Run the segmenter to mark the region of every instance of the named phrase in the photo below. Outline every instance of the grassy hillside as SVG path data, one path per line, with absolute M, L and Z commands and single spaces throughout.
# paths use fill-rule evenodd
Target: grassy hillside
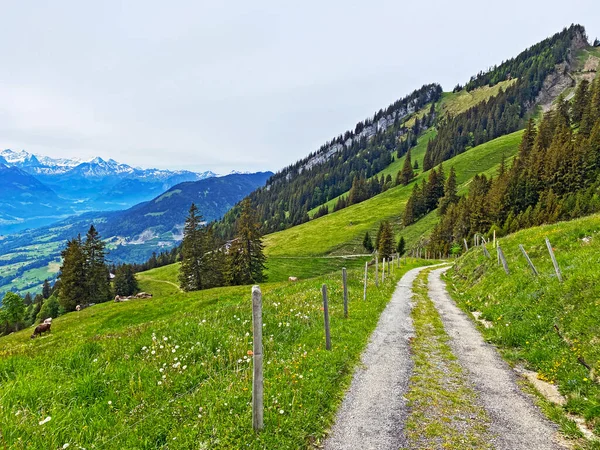
M 361 244 L 365 232 L 370 230 L 374 231 L 382 220 L 398 220 L 413 189 L 414 182 L 407 186 L 398 186 L 368 200 L 303 224 L 265 237 L 266 251 L 269 256 L 318 256 L 334 253 L 362 253 Z M 519 131 L 486 143 L 456 157 L 444 164 L 446 172 L 454 165 L 457 175 L 457 180 L 463 192 L 473 176 L 479 173 L 493 174 L 503 155 L 510 157 L 516 154 L 522 132 Z M 416 177 L 417 182 L 428 176 L 427 172 Z M 424 223 L 433 224 L 433 217 L 429 217 Z M 412 240 L 418 233 L 407 232 Z M 420 220 L 415 226 L 420 229 L 424 227 Z
M 295 283 L 269 283 L 262 286 L 264 297 L 263 325 L 265 364 L 265 432 L 256 435 L 251 428 L 251 360 L 252 336 L 250 286 L 223 288 L 190 293 L 181 293 L 176 285 L 177 265 L 169 266 L 139 274 L 142 289 L 154 293 L 154 298 L 120 303 L 109 302 L 60 317 L 54 321 L 51 334 L 30 340 L 31 328 L 0 339 L 0 418 L 3 440 L 9 448 L 48 449 L 70 444 L 70 448 L 224 448 L 302 448 L 319 442 L 328 426 L 350 380 L 352 371 L 400 276 L 414 264 L 394 270 L 389 280 L 375 289 L 372 269 L 368 287 L 368 301 L 363 301 L 362 268 L 349 271 L 350 317 L 343 319 L 341 276 L 338 272 Z M 324 350 L 321 283 L 327 283 L 329 291 L 333 351 Z
M 493 259 L 486 259 L 481 249 L 472 249 L 459 260 L 449 276 L 454 298 L 467 311 L 479 311 L 492 327 L 481 329 L 486 338 L 502 348 L 504 354 L 512 364 L 522 364 L 539 373 L 539 378 L 554 383 L 567 399 L 565 410 L 584 417 L 591 428 L 600 433 L 600 308 L 600 272 L 598 268 L 600 249 L 600 216 L 596 215 L 582 219 L 524 230 L 502 239 L 501 246 L 506 256 L 511 274 L 506 275 L 502 267 L 497 265 L 494 248 L 488 246 Z M 564 278 L 563 284 L 558 281 L 545 243 L 545 236 L 550 239 Z M 519 243 L 524 246 L 540 274 L 534 277 L 518 247 Z M 582 360 L 592 368 L 591 372 L 582 365 Z M 564 339 L 555 331 L 557 326 Z

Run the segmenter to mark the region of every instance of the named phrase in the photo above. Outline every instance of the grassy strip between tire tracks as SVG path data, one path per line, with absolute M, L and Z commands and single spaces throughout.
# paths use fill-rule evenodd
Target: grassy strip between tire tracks
M 488 449 L 492 448 L 488 431 L 489 418 L 483 407 L 478 405 L 476 393 L 469 383 L 467 377 L 448 344 L 449 338 L 445 331 L 439 314 L 428 296 L 427 279 L 430 270 L 425 270 L 415 279 L 412 316 L 416 335 L 411 341 L 411 349 L 414 361 L 414 369 L 406 397 L 409 401 L 409 414 L 406 425 L 406 434 L 412 448 Z

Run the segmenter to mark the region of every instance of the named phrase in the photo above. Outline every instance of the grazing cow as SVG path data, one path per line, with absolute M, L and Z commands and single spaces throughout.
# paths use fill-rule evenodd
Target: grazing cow
M 51 317 L 46 319 L 45 319 L 43 323 L 46 324 L 50 324 L 52 323 L 52 319 Z
M 81 306 L 80 305 L 76 305 L 76 311 L 80 311 L 81 310 Z
M 287 281 L 294 282 L 298 281 L 298 278 L 296 277 L 291 276 L 287 279 L 289 280 Z
M 51 323 L 42 323 L 36 327 L 32 335 L 31 336 L 32 339 L 36 337 L 38 335 L 43 335 L 41 334 L 47 331 L 49 332 L 51 327 Z

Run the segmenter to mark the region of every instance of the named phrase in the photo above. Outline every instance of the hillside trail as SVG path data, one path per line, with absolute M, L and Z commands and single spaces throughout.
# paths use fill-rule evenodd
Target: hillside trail
M 523 393 L 517 385 L 517 376 L 501 358 L 494 347 L 486 343 L 472 322 L 454 303 L 449 296 L 441 276 L 449 267 L 439 268 L 428 266 L 414 269 L 406 273 L 399 282 L 391 300 L 384 311 L 356 370 L 349 389 L 337 413 L 335 422 L 324 444 L 325 450 L 348 450 L 352 449 L 379 450 L 411 448 L 405 432 L 405 425 L 410 411 L 405 397 L 409 389 L 414 365 L 411 354 L 411 340 L 415 334 L 411 316 L 414 281 L 422 270 L 434 268 L 429 274 L 428 283 L 429 296 L 441 316 L 444 328 L 449 337 L 449 344 L 477 394 L 479 403 L 484 407 L 490 419 L 489 430 L 493 437 L 491 444 L 496 450 L 548 450 L 568 448 L 560 443 L 557 427 L 542 415 L 529 396 Z
M 569 448 L 561 443 L 556 425 L 549 421 L 533 403 L 531 397 L 522 392 L 517 383 L 517 375 L 501 357 L 496 349 L 485 341 L 473 323 L 463 311 L 459 309 L 449 295 L 441 276 L 448 268 L 432 270 L 429 275 L 429 296 L 440 315 L 446 332 L 450 338 L 450 345 L 460 364 L 465 370 L 490 418 L 490 431 L 493 436 L 492 443 L 496 449 L 507 450 L 543 450 Z
M 174 286 L 179 292 L 183 292 L 183 291 L 180 286 L 173 282 L 166 280 L 161 280 L 150 278 L 144 278 L 144 281 L 149 281 L 154 282 L 165 283 Z
M 425 267 L 410 270 L 400 280 L 390 302 L 381 315 L 377 326 L 361 359 L 361 366 L 357 368 L 349 389 L 337 414 L 336 421 L 324 446 L 326 450 L 383 449 L 391 449 L 396 450 L 407 445 L 404 427 L 407 415 L 407 401 L 404 396 L 407 390 L 413 364 L 410 354 L 410 339 L 415 333 L 410 319 L 412 288 L 414 280 Z

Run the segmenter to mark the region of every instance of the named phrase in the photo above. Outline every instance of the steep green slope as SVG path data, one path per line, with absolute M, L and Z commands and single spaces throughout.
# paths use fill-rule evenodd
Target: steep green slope
M 524 230 L 502 239 L 501 246 L 507 260 L 510 272 L 508 276 L 497 263 L 494 249 L 488 244 L 492 259 L 485 258 L 480 248 L 473 249 L 460 259 L 449 275 L 454 297 L 459 305 L 466 310 L 480 313 L 489 328 L 482 327 L 482 331 L 488 340 L 501 347 L 506 358 L 513 364 L 521 364 L 539 373 L 539 378 L 557 385 L 561 393 L 567 397 L 566 411 L 575 413 L 587 419 L 588 425 L 600 434 L 600 347 L 600 271 L 598 267 L 600 248 L 600 215 Z M 546 236 L 550 240 L 564 279 L 562 284 L 558 280 L 545 243 Z M 519 247 L 519 243 L 525 247 L 540 275 L 534 277 Z M 584 363 L 592 369 L 585 368 Z
M 183 294 L 176 286 L 177 265 L 140 273 L 141 288 L 154 294 L 154 298 L 120 303 L 108 302 L 54 319 L 51 334 L 30 340 L 31 329 L 0 338 L 0 422 L 2 426 L 2 442 L 9 448 L 46 449 L 53 448 L 108 448 L 112 449 L 191 448 L 229 449 L 234 448 L 303 448 L 318 445 L 330 424 L 362 352 L 399 279 L 413 264 L 394 270 L 386 282 L 375 288 L 372 269 L 368 285 L 368 301 L 363 301 L 363 268 L 348 271 L 350 317 L 343 318 L 341 276 L 339 272 L 295 283 L 270 283 L 262 285 L 265 383 L 265 432 L 253 433 L 251 408 L 252 376 L 252 316 L 249 286 L 214 289 Z M 322 302 L 320 289 L 323 282 L 329 286 L 332 352 L 324 349 Z
M 295 227 L 265 236 L 266 250 L 268 256 L 315 256 L 333 253 L 362 253 L 361 245 L 362 237 L 366 231 L 374 230 L 382 220 L 398 220 L 405 204 L 413 189 L 414 182 L 407 186 L 397 186 L 373 198 Z M 455 166 L 458 182 L 463 190 L 471 178 L 478 173 L 492 174 L 504 155 L 508 158 L 516 154 L 522 132 L 519 131 L 484 144 L 454 158 L 444 164 L 445 171 Z M 418 176 L 416 180 L 419 182 L 429 174 L 427 172 Z M 423 224 L 416 223 L 416 228 L 423 229 Z M 429 217 L 427 225 L 433 225 L 433 220 Z

